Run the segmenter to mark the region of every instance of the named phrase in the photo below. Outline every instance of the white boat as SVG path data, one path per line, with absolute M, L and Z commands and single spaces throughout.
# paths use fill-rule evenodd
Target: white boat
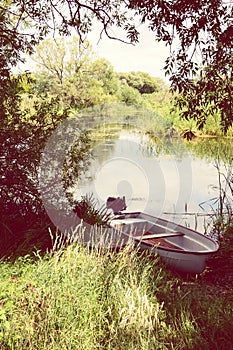
M 111 222 L 110 225 L 121 232 L 123 232 L 129 240 L 133 240 L 135 243 L 140 244 L 140 248 L 155 251 L 164 261 L 168 266 L 181 272 L 199 274 L 205 269 L 207 259 L 213 254 L 218 251 L 219 247 L 218 243 L 209 237 L 193 230 L 169 221 L 140 212 L 126 212 L 117 214 L 115 210 L 115 216 Z

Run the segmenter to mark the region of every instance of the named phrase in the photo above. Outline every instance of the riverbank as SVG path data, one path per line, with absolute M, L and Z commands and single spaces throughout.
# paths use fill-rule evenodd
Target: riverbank
M 30 349 L 50 350 L 65 349 L 140 349 L 144 350 L 165 349 L 189 350 L 194 349 L 230 349 L 233 329 L 232 322 L 233 310 L 232 279 L 228 272 L 233 271 L 232 256 L 232 231 L 229 235 L 223 242 L 221 251 L 211 260 L 205 272 L 199 276 L 180 276 L 166 269 L 157 257 L 140 253 L 129 246 L 118 253 L 95 250 L 90 251 L 79 245 L 70 245 L 43 255 L 37 253 L 20 257 L 14 262 L 2 260 L 0 266 L 1 281 L 0 286 L 1 295 L 0 304 L 0 349 Z

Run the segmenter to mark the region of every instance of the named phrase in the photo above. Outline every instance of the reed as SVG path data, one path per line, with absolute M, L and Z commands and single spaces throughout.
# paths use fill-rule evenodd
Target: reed
M 232 331 L 231 320 L 232 294 L 220 294 L 215 298 L 215 285 L 213 289 L 201 278 L 184 278 L 169 272 L 156 257 L 133 248 L 130 244 L 116 252 L 112 250 L 96 247 L 92 249 L 79 243 L 70 244 L 65 238 L 53 236 L 54 249 L 42 257 L 38 251 L 32 256 L 27 255 L 19 258 L 13 262 L 2 260 L 0 266 L 0 346 L 1 350 L 48 349 L 54 350 L 63 349 L 143 349 L 219 349 L 230 348 Z
M 211 219 L 208 224 L 212 227 L 212 234 L 217 236 L 218 238 L 222 238 L 226 230 L 233 226 L 233 176 L 232 171 L 233 161 L 226 163 L 221 162 L 218 158 L 215 163 L 215 167 L 217 171 L 218 181 L 218 186 L 213 187 L 217 193 L 216 197 L 211 199 L 213 204 L 210 207 L 212 211 L 212 216 L 210 216 Z

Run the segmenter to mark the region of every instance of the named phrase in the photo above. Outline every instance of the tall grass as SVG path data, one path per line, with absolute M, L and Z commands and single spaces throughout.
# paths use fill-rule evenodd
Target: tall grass
M 90 250 L 78 244 L 73 244 L 43 256 L 38 253 L 33 257 L 27 256 L 20 258 L 13 263 L 9 261 L 1 261 L 0 268 L 1 279 L 0 286 L 0 350 L 48 349 L 52 350 L 75 349 L 139 349 L 180 349 L 225 349 L 231 347 L 232 319 L 230 303 L 226 304 L 226 295 L 217 298 L 209 293 L 208 286 L 197 280 L 186 281 L 164 269 L 157 257 L 143 254 L 128 245 L 117 253 L 98 249 Z
M 226 230 L 233 228 L 233 175 L 232 171 L 233 161 L 229 159 L 227 163 L 219 159 L 215 160 L 215 166 L 217 174 L 218 180 L 218 185 L 212 186 L 211 187 L 216 192 L 216 196 L 207 201 L 200 204 L 202 208 L 208 204 L 209 217 L 205 224 L 206 225 L 205 229 L 208 232 L 218 239 L 222 239 Z

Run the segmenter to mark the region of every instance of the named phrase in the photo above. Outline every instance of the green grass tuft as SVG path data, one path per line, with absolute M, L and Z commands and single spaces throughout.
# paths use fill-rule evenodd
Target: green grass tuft
M 134 249 L 129 245 L 117 253 L 95 249 L 91 250 L 80 245 L 74 244 L 42 256 L 38 253 L 33 257 L 27 256 L 19 258 L 14 262 L 2 260 L 0 266 L 0 350 L 21 350 L 29 349 L 33 350 L 94 349 L 138 350 L 155 349 L 221 349 L 230 348 L 232 331 L 232 296 L 220 295 L 216 299 L 202 279 L 183 279 L 167 271 L 157 258 Z

